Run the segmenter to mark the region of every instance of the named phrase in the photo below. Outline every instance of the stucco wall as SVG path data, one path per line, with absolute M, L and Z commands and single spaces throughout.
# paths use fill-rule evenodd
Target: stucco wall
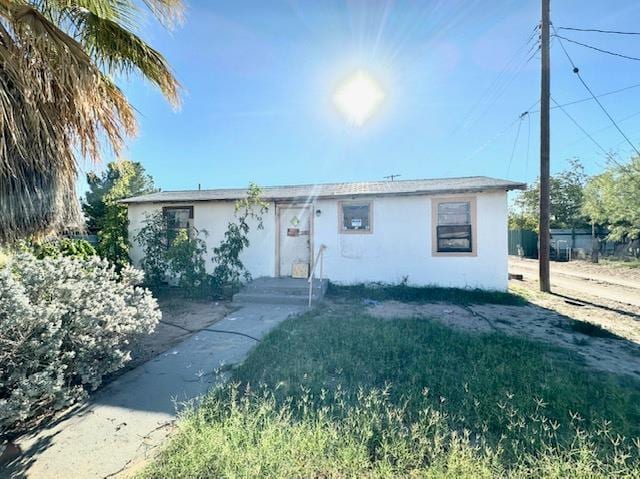
M 507 289 L 507 192 L 477 193 L 477 256 L 437 257 L 432 255 L 431 206 L 433 196 L 373 197 L 373 232 L 369 234 L 340 234 L 338 226 L 338 200 L 317 200 L 312 209 L 322 211 L 319 216 L 313 215 L 314 247 L 316 251 L 321 243 L 327 246 L 324 261 L 324 274 L 335 283 L 354 283 L 378 281 L 389 283 L 399 282 L 406 276 L 409 283 L 418 285 L 435 284 L 443 286 L 468 287 L 503 290 Z M 252 230 L 250 238 L 251 244 L 241 258 L 254 277 L 275 275 L 276 209 L 272 204 L 264 219 L 264 231 Z M 197 228 L 209 231 L 207 243 L 210 252 L 222 239 L 227 224 L 233 217 L 233 202 L 228 202 L 194 203 L 194 223 Z M 162 205 L 129 205 L 130 238 L 139 230 L 144 213 Z M 131 255 L 136 263 L 141 258 L 141 251 L 137 245 L 133 245 Z M 209 271 L 214 266 L 208 262 Z
M 275 269 L 275 209 L 272 203 L 267 213 L 263 217 L 264 230 L 258 230 L 254 223 L 250 222 L 251 228 L 249 237 L 250 245 L 242 254 L 241 259 L 245 265 L 254 277 L 265 276 L 273 276 Z M 199 230 L 206 230 L 208 235 L 205 239 L 208 251 L 207 270 L 211 272 L 214 266 L 211 260 L 214 247 L 218 246 L 223 239 L 228 223 L 234 219 L 234 202 L 199 202 L 191 203 L 194 207 L 194 226 Z M 138 265 L 142 255 L 141 248 L 133 239 L 143 225 L 145 214 L 160 210 L 164 206 L 172 206 L 168 204 L 130 204 L 128 210 L 129 221 L 130 255 L 134 264 Z
M 369 234 L 339 234 L 337 226 L 338 206 L 336 201 L 318 201 L 315 207 L 323 212 L 315 219 L 315 245 L 326 244 L 324 269 L 329 278 L 336 282 L 353 283 L 377 281 L 386 282 L 400 282 L 406 275 L 409 283 L 418 285 L 435 284 L 443 286 L 470 287 L 503 290 L 507 288 L 507 201 L 505 192 L 477 194 L 477 256 L 451 257 L 432 257 L 431 208 L 431 197 L 425 196 L 407 197 L 384 197 L 373 200 L 373 232 Z

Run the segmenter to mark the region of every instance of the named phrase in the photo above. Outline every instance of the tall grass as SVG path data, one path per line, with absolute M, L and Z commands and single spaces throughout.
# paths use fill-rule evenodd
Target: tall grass
M 382 320 L 370 317 L 359 307 L 338 304 L 288 320 L 270 334 L 232 374 L 233 384 L 212 392 L 198 408 L 188 413 L 172 443 L 142 475 L 151 477 L 640 477 L 640 387 L 637 382 L 586 369 L 578 356 L 545 344 L 497 334 L 468 334 L 425 319 Z
M 506 426 L 527 431 L 520 440 L 512 436 L 491 445 L 479 431 L 451 429 L 449 413 L 425 400 L 412 421 L 407 422 L 406 406 L 391 403 L 387 389 L 358 393 L 356 404 L 344 399 L 343 391 L 325 392 L 322 398 L 314 398 L 306 391 L 300 401 L 279 402 L 268 389 L 262 388 L 255 392 L 240 391 L 236 384 L 221 389 L 210 395 L 199 409 L 192 411 L 181 424 L 179 433 L 157 460 L 140 475 L 147 478 L 288 477 L 438 477 L 461 478 L 525 477 L 529 478 L 554 477 L 588 478 L 621 476 L 639 477 L 638 444 L 629 444 L 611 435 L 606 426 L 594 432 L 583 431 L 577 422 L 572 424 L 573 438 L 568 445 L 559 445 L 556 424 L 541 413 L 525 418 L 505 414 Z M 603 435 L 611 444 L 609 452 L 602 454 L 592 444 Z M 539 447 L 536 453 L 530 453 L 527 441 L 535 441 Z

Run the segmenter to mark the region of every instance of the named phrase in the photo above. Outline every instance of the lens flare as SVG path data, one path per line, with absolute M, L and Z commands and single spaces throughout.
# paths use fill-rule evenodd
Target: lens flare
M 368 119 L 372 116 L 384 98 L 384 94 L 381 88 L 369 75 L 362 71 L 358 71 L 339 86 L 333 97 L 334 103 L 340 112 L 346 117 L 348 121 L 358 126 L 360 126 Z

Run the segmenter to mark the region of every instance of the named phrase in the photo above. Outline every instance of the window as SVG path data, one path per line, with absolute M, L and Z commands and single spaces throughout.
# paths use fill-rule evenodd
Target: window
M 370 233 L 372 229 L 371 214 L 371 202 L 347 202 L 343 203 L 340 203 L 340 231 L 343 233 Z
M 475 230 L 474 226 L 475 218 L 475 200 L 472 198 L 453 198 L 451 199 L 437 199 L 433 201 L 434 213 L 434 227 L 435 231 L 434 240 L 434 253 L 450 253 L 454 254 L 459 253 L 475 254 Z
M 183 207 L 163 207 L 163 213 L 167 227 L 167 246 L 171 245 L 181 230 L 189 229 L 192 226 L 194 214 L 193 206 L 185 206 Z

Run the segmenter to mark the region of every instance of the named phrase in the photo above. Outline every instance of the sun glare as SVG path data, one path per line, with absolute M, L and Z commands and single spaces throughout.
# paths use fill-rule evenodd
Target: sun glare
M 346 117 L 348 121 L 360 127 L 367 119 L 371 117 L 384 98 L 384 93 L 376 82 L 368 75 L 362 71 L 358 71 L 339 86 L 333 97 L 333 101 L 340 112 Z

